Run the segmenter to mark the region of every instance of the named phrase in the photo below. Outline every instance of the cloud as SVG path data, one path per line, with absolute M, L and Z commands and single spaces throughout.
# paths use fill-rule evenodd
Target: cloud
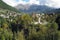
M 17 5 L 18 1 L 17 3 L 15 0 L 2 0 L 9 5 L 13 6 Z
M 22 1 L 24 0 L 19 0 L 18 4 L 39 4 L 39 1 L 35 0 L 31 0 L 27 1 L 28 0 Z
M 46 5 L 51 7 L 60 8 L 60 0 L 39 0 L 41 6 L 42 5 Z
M 53 1 L 53 5 L 52 3 L 53 7 L 60 8 L 60 0 L 50 0 Z
M 19 4 L 36 4 L 40 5 L 38 4 L 42 5 L 46 5 L 52 7 L 60 8 L 60 0 L 28 0 L 30 1 L 26 0 L 3 0 L 3 1 L 12 6 L 15 6 Z
M 30 1 L 24 0 L 2 0 L 9 5 L 14 6 L 16 6 L 18 4 L 39 4 L 39 1 L 35 0 L 28 0 Z
M 39 4 L 39 1 L 37 0 L 30 0 L 29 3 L 32 4 Z
M 28 2 L 31 0 L 24 0 L 22 1 Z

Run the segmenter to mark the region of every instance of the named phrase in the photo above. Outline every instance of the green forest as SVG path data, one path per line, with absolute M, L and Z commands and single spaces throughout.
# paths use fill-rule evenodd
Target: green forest
M 54 13 L 48 14 L 50 13 L 36 13 L 34 12 L 30 14 L 28 13 L 29 14 L 21 12 L 20 12 L 16 9 L 15 8 L 10 6 L 6 4 L 1 0 L 0 1 L 0 40 L 60 40 L 60 14 Z
M 39 24 L 34 24 L 35 21 L 38 21 L 38 18 L 35 13 L 30 14 L 32 15 L 28 14 L 16 13 L 11 12 L 11 13 L 8 11 L 4 11 L 6 12 L 0 12 L 0 33 L 0 40 L 60 40 L 60 30 L 59 32 L 60 28 L 59 30 L 60 25 L 59 27 L 60 21 L 60 14 L 43 14 L 45 15 L 41 14 L 40 13 L 41 19 L 42 24 L 38 23 Z M 9 18 L 5 18 L 5 16 L 6 15 L 8 15 L 9 13 Z M 48 22 L 45 24 L 43 22 L 44 20 Z M 14 17 L 15 14 L 18 16 L 16 16 Z M 5 15 L 4 16 L 1 16 L 1 15 Z M 19 15 L 17 15 L 17 14 L 21 14 Z M 11 16 L 12 15 L 14 16 Z M 34 15 L 35 15 L 35 16 L 34 17 Z

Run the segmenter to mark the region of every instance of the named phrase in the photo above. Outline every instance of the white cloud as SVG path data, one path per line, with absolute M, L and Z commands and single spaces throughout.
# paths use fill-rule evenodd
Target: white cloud
M 29 3 L 32 4 L 39 4 L 39 1 L 35 0 L 30 0 Z
M 19 2 L 17 3 L 22 4 L 39 4 L 39 1 L 35 0 L 31 0 L 28 2 L 24 2 L 26 1 L 19 0 Z
M 60 0 L 50 0 L 54 2 L 54 6 L 52 3 L 53 7 L 55 7 L 60 8 Z
M 18 4 L 39 4 L 39 1 L 35 0 L 31 0 L 28 2 L 24 2 L 26 1 L 19 0 L 19 2 L 17 2 L 14 0 L 2 0 L 9 5 L 14 6 L 16 6 Z
M 17 5 L 17 1 L 16 3 L 15 0 L 2 0 L 9 5 L 13 6 Z
M 3 1 L 12 6 L 16 6 L 18 4 L 35 4 L 46 5 L 52 7 L 60 8 L 60 0 L 31 0 L 28 2 L 24 2 L 26 1 L 19 0 L 19 2 L 17 2 L 14 0 L 3 0 Z
M 60 0 L 39 0 L 40 2 L 40 4 L 45 5 L 52 7 L 60 8 Z

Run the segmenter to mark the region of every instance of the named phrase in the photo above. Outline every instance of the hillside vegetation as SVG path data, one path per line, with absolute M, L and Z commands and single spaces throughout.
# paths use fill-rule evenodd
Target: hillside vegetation
M 13 7 L 10 6 L 5 3 L 1 0 L 0 1 L 0 8 L 5 9 L 12 10 L 10 11 L 20 12 L 18 10 Z
M 60 24 L 60 14 L 45 14 L 43 15 L 43 14 L 39 14 L 39 15 L 36 14 L 34 14 L 37 15 L 37 16 L 34 16 L 35 15 L 23 14 L 23 15 L 20 14 L 19 16 L 17 13 L 6 13 L 6 14 L 5 13 L 0 15 L 0 40 L 60 40 L 60 31 L 58 30 L 58 27 L 60 29 L 59 27 L 60 25 L 57 24 Z M 36 20 L 41 18 L 41 20 L 40 20 L 41 22 L 37 24 L 34 23 L 38 22 L 38 20 Z M 45 22 L 46 24 L 43 23 Z M 1 15 L 3 15 L 2 17 Z M 40 24 L 42 22 L 42 24 Z M 39 16 L 39 15 L 41 15 Z M 7 16 L 6 16 L 7 15 Z M 38 16 L 38 17 L 37 16 Z M 55 22 L 56 21 L 56 22 Z M 47 23 L 46 23 L 47 22 Z
M 60 13 L 58 11 L 55 13 L 47 14 L 49 13 L 44 14 L 46 13 L 35 13 L 37 12 L 29 14 L 25 14 L 25 11 L 24 13 L 20 12 L 22 13 L 18 13 L 18 11 L 14 8 L 6 4 L 2 1 L 0 0 L 0 40 L 60 40 Z M 10 1 L 11 0 L 9 0 L 9 1 Z M 10 10 L 11 10 L 11 11 L 10 12 Z M 47 10 L 46 9 L 46 11 L 47 11 Z M 57 14 L 56 15 L 56 13 L 57 13 Z M 59 13 L 59 14 L 58 15 L 58 13 Z

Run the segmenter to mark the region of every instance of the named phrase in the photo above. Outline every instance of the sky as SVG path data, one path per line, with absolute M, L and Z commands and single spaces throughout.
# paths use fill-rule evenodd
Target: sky
M 60 8 L 60 0 L 2 0 L 9 5 L 13 6 L 13 7 L 19 4 L 24 4 L 22 5 L 27 4 L 33 5 L 32 4 L 42 5 L 46 5 L 51 7 Z

